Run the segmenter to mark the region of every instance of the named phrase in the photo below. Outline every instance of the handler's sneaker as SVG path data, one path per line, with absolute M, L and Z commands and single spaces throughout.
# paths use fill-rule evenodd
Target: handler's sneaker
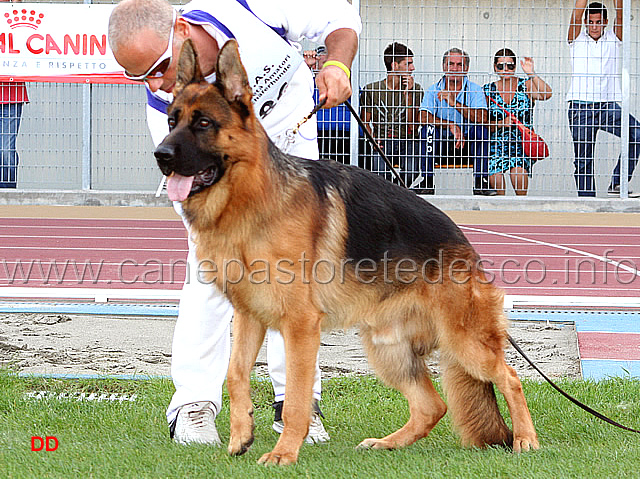
M 316 400 L 314 403 L 308 436 L 304 439 L 307 444 L 315 444 L 327 442 L 331 439 L 323 425 L 321 418 L 324 417 Z M 281 401 L 272 403 L 275 410 L 275 417 L 273 425 L 273 430 L 279 434 L 283 433 L 284 427 L 282 419 L 282 413 L 283 401 Z
M 215 410 L 212 403 L 208 401 L 203 401 L 182 406 L 179 411 L 175 422 L 170 425 L 170 435 L 178 444 L 190 444 L 195 443 L 221 446 L 221 442 L 215 424 Z

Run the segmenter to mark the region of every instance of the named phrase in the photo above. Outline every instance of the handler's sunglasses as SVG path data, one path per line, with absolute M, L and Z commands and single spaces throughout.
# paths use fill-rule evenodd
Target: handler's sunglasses
M 172 25 L 170 32 L 168 45 L 166 50 L 144 75 L 133 75 L 126 71 L 124 71 L 124 76 L 130 80 L 139 81 L 144 81 L 150 78 L 160 78 L 165 74 L 171 63 L 172 59 L 174 30 L 176 18 L 176 13 L 174 10 Z
M 497 63 L 495 68 L 499 71 L 506 70 L 504 69 L 514 71 L 516 67 L 516 64 L 512 62 L 508 62 L 510 63 Z

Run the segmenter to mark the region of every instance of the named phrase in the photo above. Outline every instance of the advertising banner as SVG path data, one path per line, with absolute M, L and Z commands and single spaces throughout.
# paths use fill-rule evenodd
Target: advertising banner
M 122 74 L 122 69 L 117 63 L 109 47 L 107 38 L 108 20 L 114 5 L 94 4 L 0 3 L 0 81 L 35 81 L 87 83 L 130 83 Z

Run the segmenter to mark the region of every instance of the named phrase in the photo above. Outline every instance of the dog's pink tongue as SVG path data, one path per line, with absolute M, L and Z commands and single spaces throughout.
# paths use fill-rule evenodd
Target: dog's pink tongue
M 174 172 L 171 176 L 167 178 L 167 191 L 170 201 L 182 201 L 186 200 L 191 190 L 194 178 L 193 176 L 185 177 Z

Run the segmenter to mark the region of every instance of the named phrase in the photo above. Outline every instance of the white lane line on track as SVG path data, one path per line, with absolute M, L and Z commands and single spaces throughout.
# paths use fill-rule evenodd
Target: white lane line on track
M 487 233 L 531 243 L 540 245 L 572 252 L 578 254 L 594 259 L 610 264 L 640 277 L 640 273 L 637 268 L 632 268 L 619 262 L 606 257 L 583 251 L 570 247 L 533 239 L 506 233 L 499 232 L 466 226 L 460 226 L 461 229 L 478 232 Z

